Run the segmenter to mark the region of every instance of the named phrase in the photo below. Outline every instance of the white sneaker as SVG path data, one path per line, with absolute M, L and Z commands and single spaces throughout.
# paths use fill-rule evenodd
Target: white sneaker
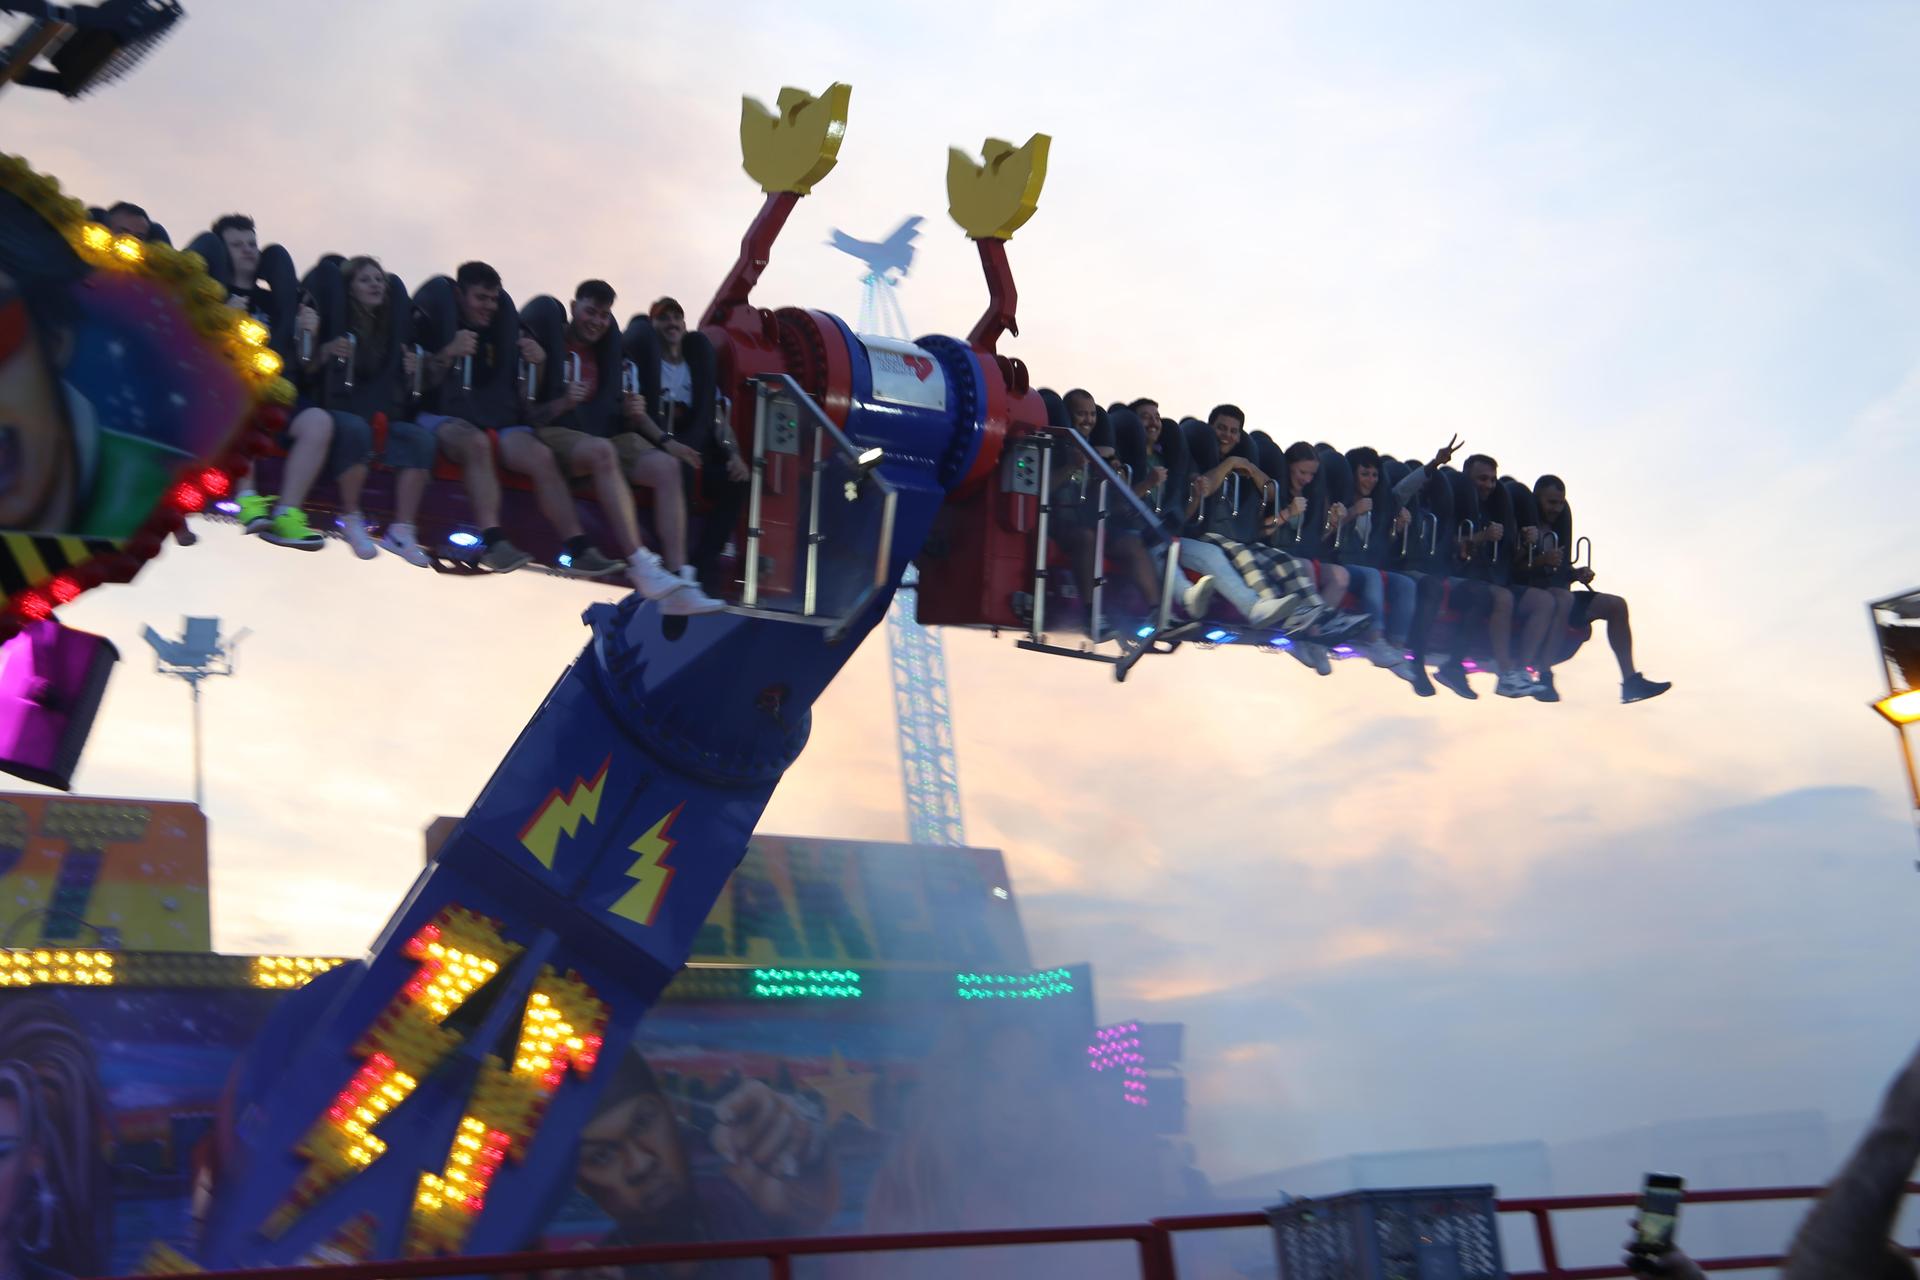
M 430 558 L 417 541 L 415 530 L 412 524 L 396 523 L 387 526 L 378 541 L 378 545 L 397 555 L 411 565 L 424 568 L 430 566 Z
M 1530 697 L 1542 688 L 1524 669 L 1517 669 L 1503 674 L 1498 679 L 1496 691 L 1499 696 L 1510 698 Z
M 368 531 L 364 516 L 359 513 L 350 513 L 337 518 L 336 523 L 355 555 L 364 560 L 375 559 L 378 554 L 378 547 Z
M 677 572 L 678 576 L 687 583 L 697 587 L 699 583 L 697 572 L 691 564 L 683 564 Z
M 1273 625 L 1285 610 L 1287 603 L 1285 599 L 1278 597 L 1271 597 L 1258 600 L 1248 614 L 1249 621 L 1255 626 L 1266 627 Z
M 1200 578 L 1188 586 L 1182 594 L 1181 601 L 1183 609 L 1189 619 L 1200 620 L 1206 616 L 1216 593 L 1216 579 L 1209 575 Z
M 658 600 L 662 614 L 669 616 L 685 616 L 709 614 L 725 610 L 725 602 L 706 595 L 698 586 L 682 584 L 681 588 Z
M 684 579 L 666 569 L 656 553 L 641 547 L 630 557 L 627 568 L 631 581 L 642 596 L 650 600 L 662 600 L 676 593 L 689 590 L 689 585 Z

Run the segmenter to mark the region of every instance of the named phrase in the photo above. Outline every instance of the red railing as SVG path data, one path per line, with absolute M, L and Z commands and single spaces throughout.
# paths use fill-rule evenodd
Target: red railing
M 1602 1280 L 1634 1274 L 1619 1265 L 1567 1269 L 1560 1264 L 1551 1215 L 1557 1211 L 1608 1209 L 1631 1209 L 1639 1203 L 1637 1194 L 1504 1199 L 1495 1202 L 1501 1213 L 1524 1213 L 1533 1217 L 1542 1270 L 1510 1273 L 1509 1280 Z M 1824 1186 L 1693 1191 L 1685 1193 L 1685 1204 L 1692 1205 L 1816 1199 L 1825 1193 Z M 1694 1259 L 1703 1271 L 1733 1271 L 1775 1268 L 1785 1263 L 1785 1255 L 1759 1255 L 1742 1257 Z M 1907 1194 L 1920 1192 L 1920 1184 L 1908 1183 Z M 1912 1256 L 1920 1256 L 1920 1250 L 1907 1250 Z
M 799 1257 L 1078 1243 L 1132 1243 L 1142 1280 L 1178 1280 L 1172 1238 L 1179 1233 L 1268 1227 L 1263 1212 L 1160 1217 L 1145 1223 L 1078 1227 L 936 1232 L 610 1247 L 580 1250 L 197 1273 L 193 1280 L 408 1280 L 431 1277 L 536 1273 L 688 1261 L 765 1260 L 770 1280 L 791 1280 L 793 1260 Z M 1554 1212 L 1632 1208 L 1639 1202 L 1636 1194 L 1504 1199 L 1495 1201 L 1499 1214 L 1526 1214 L 1533 1218 L 1542 1270 L 1509 1273 L 1508 1280 L 1604 1280 L 1633 1274 L 1618 1265 L 1569 1269 L 1560 1265 L 1552 1218 Z M 1684 1199 L 1690 1205 L 1814 1199 L 1825 1193 L 1823 1186 L 1690 1191 Z M 1777 1268 L 1784 1256 L 1762 1256 L 1694 1259 L 1705 1272 Z M 1920 1184 L 1908 1184 L 1908 1194 L 1920 1192 Z

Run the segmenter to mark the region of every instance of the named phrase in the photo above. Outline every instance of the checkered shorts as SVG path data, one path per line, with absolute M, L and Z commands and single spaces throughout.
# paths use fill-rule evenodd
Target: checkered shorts
M 1215 533 L 1206 533 L 1203 538 L 1221 549 L 1248 586 L 1264 599 L 1277 598 L 1288 603 L 1285 613 L 1289 615 L 1304 607 L 1325 605 L 1316 590 L 1308 562 L 1265 545 L 1239 542 Z

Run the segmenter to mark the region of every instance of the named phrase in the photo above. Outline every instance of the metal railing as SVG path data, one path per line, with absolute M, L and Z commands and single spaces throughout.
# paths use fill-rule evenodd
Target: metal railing
M 806 622 L 827 627 L 830 640 L 843 632 L 888 584 L 897 490 L 875 471 L 883 457 L 878 450 L 859 450 L 789 374 L 759 376 L 750 380 L 755 394 L 755 425 L 749 486 L 745 572 L 740 612 Z M 763 525 L 772 420 L 778 406 L 788 406 L 795 415 L 794 456 L 802 461 L 806 474 L 806 525 L 803 542 L 801 596 L 799 611 L 773 607 L 762 599 L 761 564 L 766 535 Z M 858 502 L 869 487 L 878 497 L 871 575 L 859 579 L 859 588 L 850 601 L 834 601 L 828 612 L 822 613 L 821 549 L 830 539 L 823 520 L 826 473 L 837 466 L 847 473 L 843 494 L 849 504 Z
M 792 1280 L 794 1259 L 802 1257 L 1081 1243 L 1133 1244 L 1142 1280 L 1179 1280 L 1173 1238 L 1185 1233 L 1268 1228 L 1264 1212 L 1164 1216 L 1141 1223 L 1051 1228 L 954 1231 L 625 1246 L 435 1259 L 420 1259 L 195 1273 L 195 1280 L 403 1280 L 420 1277 L 546 1273 L 688 1261 L 763 1260 L 770 1280 Z M 1555 1212 L 1634 1208 L 1640 1199 L 1634 1194 L 1499 1199 L 1494 1202 L 1496 1213 L 1531 1216 L 1542 1260 L 1541 1270 L 1508 1273 L 1507 1280 L 1608 1280 L 1633 1274 L 1621 1265 L 1570 1268 L 1561 1266 L 1552 1218 Z M 1799 1187 L 1688 1191 L 1684 1203 L 1691 1205 L 1818 1199 L 1825 1187 Z M 1776 1268 L 1786 1260 L 1782 1254 L 1693 1259 L 1706 1272 Z M 1907 1184 L 1907 1194 L 1920 1193 L 1920 1184 Z M 1904 1251 L 1920 1257 L 1920 1248 Z
M 1151 506 L 1133 491 L 1131 471 L 1122 464 L 1118 468 L 1096 452 L 1088 439 L 1073 430 L 1052 429 L 1034 432 L 1029 441 L 1038 450 L 1039 498 L 1035 530 L 1032 607 L 1028 620 L 1028 646 L 1044 646 L 1051 543 L 1050 532 L 1055 511 L 1062 505 L 1092 502 L 1094 513 L 1092 563 L 1093 581 L 1079 585 L 1088 606 L 1088 631 L 1091 638 L 1105 635 L 1104 605 L 1108 578 L 1105 567 L 1109 530 L 1116 518 L 1124 517 L 1124 525 L 1147 540 L 1150 547 L 1174 547 Z M 1161 598 L 1150 612 L 1164 631 L 1178 579 L 1169 569 L 1162 584 Z M 1064 482 L 1055 493 L 1055 451 L 1071 456 L 1078 473 L 1070 495 Z

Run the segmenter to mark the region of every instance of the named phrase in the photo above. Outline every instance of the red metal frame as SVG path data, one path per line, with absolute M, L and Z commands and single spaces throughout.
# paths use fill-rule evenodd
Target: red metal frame
M 804 1256 L 1070 1243 L 1131 1242 L 1136 1246 L 1142 1280 L 1178 1280 L 1172 1241 L 1175 1233 L 1267 1227 L 1267 1217 L 1262 1212 L 1160 1217 L 1144 1223 L 1076 1227 L 918 1233 L 613 1247 L 581 1250 L 197 1273 L 197 1280 L 408 1280 L 419 1277 L 514 1274 L 685 1261 L 764 1259 L 771 1280 L 791 1280 L 793 1258 Z M 1528 1214 L 1534 1221 L 1543 1270 L 1510 1273 L 1507 1280 L 1607 1280 L 1633 1274 L 1619 1265 L 1568 1269 L 1560 1266 L 1551 1217 L 1557 1211 L 1633 1208 L 1639 1201 L 1635 1194 L 1497 1199 L 1496 1212 Z M 1684 1197 L 1689 1205 L 1819 1198 L 1824 1186 L 1691 1191 Z M 1784 1256 L 1755 1256 L 1694 1260 L 1705 1272 L 1778 1268 Z M 1907 1193 L 1920 1192 L 1920 1184 L 1908 1184 Z

